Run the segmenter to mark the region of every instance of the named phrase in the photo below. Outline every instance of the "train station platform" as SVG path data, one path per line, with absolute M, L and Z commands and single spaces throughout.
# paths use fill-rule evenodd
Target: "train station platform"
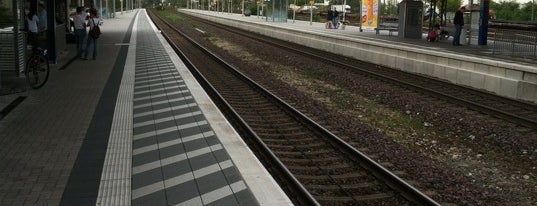
M 451 82 L 457 84 L 487 91 L 498 95 L 537 103 L 537 59 L 514 58 L 504 55 L 492 55 L 493 46 L 479 46 L 475 45 L 453 46 L 450 39 L 437 42 L 428 42 L 425 37 L 418 39 L 398 38 L 397 31 L 389 31 L 381 30 L 378 35 L 374 30 L 365 30 L 361 32 L 359 27 L 353 26 L 345 26 L 345 29 L 326 29 L 324 23 L 295 20 L 289 19 L 285 22 L 274 22 L 270 19 L 254 15 L 250 16 L 213 11 L 186 9 L 178 9 L 182 12 L 232 27 L 280 39 L 332 53 L 339 54 L 342 62 L 346 58 L 354 58 L 387 67 L 428 76 Z
M 101 29 L 103 33 L 99 39 L 100 53 L 96 60 L 75 59 L 75 45 L 68 45 L 68 53 L 52 66 L 49 81 L 39 90 L 26 89 L 22 82 L 11 93 L 0 97 L 0 205 L 291 205 L 291 202 L 230 125 L 152 23 L 144 9 L 117 13 L 116 18 L 105 19 Z

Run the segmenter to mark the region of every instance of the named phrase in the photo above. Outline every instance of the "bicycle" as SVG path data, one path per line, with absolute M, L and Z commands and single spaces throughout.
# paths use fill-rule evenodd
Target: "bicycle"
M 42 87 L 47 81 L 49 77 L 50 71 L 49 61 L 46 57 L 47 53 L 47 49 L 43 49 L 43 48 L 32 45 L 32 52 L 29 57 L 26 64 L 24 72 L 28 83 L 33 89 L 38 89 Z

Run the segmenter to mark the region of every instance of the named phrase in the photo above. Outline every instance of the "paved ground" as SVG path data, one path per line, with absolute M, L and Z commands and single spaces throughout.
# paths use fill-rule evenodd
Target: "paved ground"
M 103 37 L 99 40 L 101 45 L 99 58 L 95 61 L 76 60 L 63 70 L 57 70 L 73 58 L 74 45 L 69 45 L 69 51 L 52 68 L 49 81 L 44 87 L 38 90 L 31 90 L 26 87 L 23 80 L 18 79 L 12 80 L 18 83 L 16 90 L 24 92 L 0 96 L 2 109 L 11 101 L 20 96 L 25 96 L 25 100 L 0 121 L 0 182 L 0 205 L 58 205 L 60 201 L 80 148 L 85 138 L 94 113 L 106 83 L 114 67 L 114 61 L 110 62 L 111 58 L 105 58 L 118 56 L 124 37 L 124 33 L 127 29 L 134 13 L 130 12 L 115 19 L 106 20 L 103 26 Z M 114 28 L 105 26 L 107 22 L 118 22 Z M 111 34 L 115 32 L 122 35 Z

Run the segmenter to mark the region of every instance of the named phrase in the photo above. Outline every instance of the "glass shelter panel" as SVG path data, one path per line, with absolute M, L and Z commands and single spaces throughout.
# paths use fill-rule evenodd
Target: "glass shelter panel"
M 25 10 L 25 3 L 18 0 L 0 0 L 0 53 L 3 53 L 0 56 L 0 72 L 7 72 L 11 74 L 19 75 L 22 68 L 24 68 L 25 50 L 25 46 L 26 42 L 23 34 L 20 30 L 25 28 L 24 20 Z
M 265 1 L 265 3 L 267 11 L 266 15 L 267 17 L 267 21 L 281 22 L 285 22 L 287 21 L 288 1 L 289 0 L 272 0 L 268 1 Z

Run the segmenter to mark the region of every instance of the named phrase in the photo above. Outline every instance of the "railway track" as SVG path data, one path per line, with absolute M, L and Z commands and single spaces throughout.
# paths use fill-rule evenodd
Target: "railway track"
M 350 58 L 344 58 L 343 62 L 339 57 L 336 61 L 333 55 L 326 52 L 317 50 L 276 39 L 261 37 L 250 32 L 246 32 L 239 29 L 231 28 L 208 21 L 203 22 L 214 27 L 262 42 L 268 45 L 280 48 L 284 50 L 310 57 L 316 61 L 320 61 L 343 68 L 358 74 L 368 76 L 376 79 L 394 84 L 440 99 L 486 114 L 493 116 L 530 129 L 537 128 L 537 105 L 533 103 L 502 97 L 483 90 L 477 90 L 466 86 L 456 85 L 449 82 L 417 74 L 402 71 L 376 65 Z
M 380 165 L 297 111 L 245 76 L 212 52 L 198 44 L 167 22 L 148 10 L 151 17 L 167 39 L 175 48 L 185 63 L 198 78 L 200 82 L 206 81 L 211 83 L 202 83 L 214 99 L 218 97 L 219 107 L 225 112 L 227 117 L 234 116 L 230 122 L 257 148 L 253 151 L 266 151 L 257 155 L 271 159 L 270 171 L 280 174 L 276 178 L 296 204 L 307 205 L 323 204 L 322 205 L 436 205 L 437 203 Z

